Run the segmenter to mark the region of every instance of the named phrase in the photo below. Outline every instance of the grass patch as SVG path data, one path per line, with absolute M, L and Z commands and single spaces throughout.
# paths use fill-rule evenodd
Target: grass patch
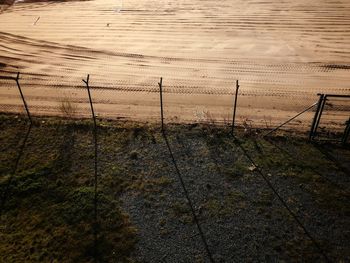
M 203 208 L 204 212 L 208 212 L 210 216 L 219 217 L 224 217 L 231 216 L 239 212 L 246 207 L 248 201 L 245 195 L 245 194 L 238 190 L 233 190 L 227 195 L 223 197 L 223 199 L 212 198 L 206 201 L 204 204 Z
M 12 173 L 15 160 L 20 146 L 16 139 L 22 139 L 24 131 L 16 133 L 15 128 L 21 126 L 15 121 L 13 127 L 1 124 L 8 127 L 1 132 L 1 164 L 0 190 L 2 194 L 6 193 L 6 202 L 1 216 L 0 253 L 0 262 L 92 262 L 95 256 L 94 251 L 99 262 L 128 262 L 130 254 L 136 241 L 136 230 L 131 224 L 128 217 L 121 209 L 118 201 L 115 197 L 115 193 L 120 193 L 122 189 L 101 181 L 99 185 L 98 203 L 97 246 L 95 250 L 93 233 L 94 211 L 93 161 L 93 149 L 91 133 L 84 124 L 73 126 L 69 124 L 35 123 L 28 139 L 15 174 Z M 118 171 L 109 170 L 104 176 L 118 177 L 121 183 L 125 182 Z M 105 190 L 112 187 L 110 191 Z
M 34 123 L 15 173 L 12 173 L 28 126 L 22 118 L 0 114 L 0 190 L 2 194 L 6 192 L 6 202 L 1 214 L 0 249 L 0 262 L 93 262 L 96 250 L 98 262 L 130 262 L 140 230 L 140 237 L 147 240 L 157 233 L 157 237 L 167 240 L 178 234 L 177 229 L 190 227 L 182 224 L 193 224 L 193 218 L 186 199 L 178 192 L 183 190 L 175 181 L 174 168 L 158 126 L 98 120 L 98 224 L 94 225 L 94 152 L 92 122 L 88 120 L 74 120 L 51 118 L 34 118 Z M 217 224 L 226 224 L 225 228 L 240 232 L 249 222 L 229 219 L 258 217 L 259 225 L 280 233 L 270 224 L 287 222 L 291 226 L 293 220 L 284 208 L 275 205 L 276 197 L 267 186 L 225 128 L 196 125 L 169 125 L 167 130 L 175 157 L 179 165 L 201 223 L 220 228 Z M 283 137 L 269 141 L 253 136 L 246 136 L 240 141 L 263 172 L 280 189 L 287 189 L 285 201 L 307 222 L 312 222 L 312 216 L 324 213 L 331 218 L 346 220 L 349 214 L 348 196 L 321 176 L 341 178 L 342 173 L 334 163 L 321 154 L 318 148 L 299 139 Z M 290 256 L 297 259 L 299 254 L 312 261 L 317 252 L 313 251 L 309 243 L 300 243 L 302 236 L 293 239 L 294 232 L 281 233 L 288 243 L 281 245 L 279 236 L 275 244 L 266 244 L 272 254 L 284 253 L 284 249 L 290 250 Z M 327 236 L 328 220 L 318 217 L 321 232 L 320 241 L 333 246 Z M 255 231 L 257 239 L 264 243 L 265 234 L 257 227 L 249 227 L 250 231 Z M 227 243 L 232 240 L 223 240 L 208 230 L 208 240 Z M 334 252 L 335 258 L 341 258 L 348 248 L 343 241 L 339 251 Z M 98 232 L 98 246 L 94 248 L 94 226 Z M 244 248 L 247 244 L 243 236 L 235 235 Z M 341 240 L 342 227 L 338 227 L 334 236 Z M 122 210 L 120 200 L 124 201 L 123 206 L 130 211 L 132 218 Z M 131 219 L 140 227 L 147 226 L 137 231 Z M 304 203 L 310 213 L 304 217 Z M 350 155 L 342 154 L 342 161 L 347 160 Z M 231 226 L 231 221 L 239 224 L 236 229 Z M 307 251 L 302 254 L 303 245 Z

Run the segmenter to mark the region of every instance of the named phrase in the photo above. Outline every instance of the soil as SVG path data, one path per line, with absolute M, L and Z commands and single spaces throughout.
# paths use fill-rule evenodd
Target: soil
M 236 78 L 240 81 L 240 93 L 237 114 L 239 123 L 251 122 L 259 126 L 275 126 L 317 101 L 317 93 L 349 94 L 350 36 L 350 2 L 346 0 L 332 2 L 315 0 L 306 2 L 301 0 L 285 2 L 275 1 L 206 1 L 164 0 L 160 1 L 138 0 L 126 0 L 117 2 L 113 0 L 96 0 L 84 2 L 60 2 L 16 3 L 0 15 L 0 61 L 8 66 L 0 69 L 0 75 L 13 76 L 20 70 L 23 90 L 33 113 L 48 115 L 60 115 L 60 102 L 68 99 L 77 105 L 79 117 L 89 114 L 85 87 L 81 79 L 90 74 L 94 101 L 99 115 L 111 118 L 123 117 L 136 120 L 153 120 L 159 116 L 159 78 L 163 77 L 166 114 L 166 120 L 173 122 L 192 122 L 203 119 L 211 119 L 221 123 L 230 119 Z M 2 111 L 16 112 L 21 104 L 13 81 L 0 79 L 0 101 Z M 342 101 L 347 112 L 330 111 L 330 117 L 324 119 L 325 126 L 332 125 L 341 130 L 349 114 L 349 101 Z M 295 128 L 301 129 L 309 126 L 314 115 L 310 112 L 291 124 Z

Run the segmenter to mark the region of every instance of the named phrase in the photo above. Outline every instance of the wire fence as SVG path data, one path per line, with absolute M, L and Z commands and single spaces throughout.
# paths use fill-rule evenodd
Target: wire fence
M 238 101 L 235 116 L 235 125 L 242 127 L 246 130 L 261 129 L 271 130 L 283 123 L 282 129 L 288 130 L 309 131 L 317 107 L 309 107 L 317 102 L 319 96 L 305 92 L 278 88 L 252 89 L 248 83 L 241 82 L 236 99 L 236 82 L 230 83 L 224 80 L 221 87 L 215 86 L 211 89 L 199 82 L 197 87 L 187 86 L 185 82 L 180 85 L 169 80 L 163 79 L 162 86 L 164 109 L 163 115 L 165 123 L 206 123 L 224 125 L 231 125 L 233 112 L 234 100 Z M 110 119 L 125 119 L 154 122 L 159 121 L 160 108 L 158 80 L 155 79 L 153 84 L 149 82 L 119 83 L 113 84 L 107 82 L 100 76 L 91 75 L 90 88 L 94 102 L 95 112 L 98 117 Z M 21 74 L 18 80 L 29 109 L 33 115 L 57 116 L 69 118 L 90 118 L 91 114 L 85 86 L 81 79 L 72 78 L 52 77 L 45 78 L 31 74 Z M 322 136 L 343 132 L 350 114 L 350 100 L 344 99 L 334 99 L 326 103 L 320 125 Z M 0 112 L 24 113 L 23 102 L 17 87 L 15 73 L 4 73 L 0 78 Z
M 335 130 L 344 129 L 340 131 L 344 131 L 346 125 L 349 120 L 350 116 L 349 111 L 350 98 L 338 97 L 327 97 L 323 110 L 318 129 L 318 137 L 323 138 L 329 138 L 336 137 Z
M 92 84 L 89 76 L 81 81 L 84 85 L 77 84 L 72 88 L 44 88 L 36 87 L 30 88 L 27 81 L 22 81 L 18 73 L 17 77 L 9 78 L 0 78 L 3 89 L 1 95 L 1 111 L 27 114 L 31 123 L 31 114 L 46 115 L 54 115 L 71 118 L 91 118 L 94 123 L 93 129 L 94 143 L 94 217 L 93 221 L 94 231 L 94 254 L 96 258 L 98 243 L 98 231 L 97 227 L 99 218 L 97 212 L 98 202 L 98 149 L 96 115 L 104 117 L 119 117 L 114 114 L 113 107 L 120 104 L 120 98 L 116 96 L 114 89 L 103 89 Z M 270 113 L 267 119 L 267 113 L 255 105 L 262 105 L 261 100 L 267 99 L 244 92 L 244 85 L 240 86 L 237 80 L 235 91 L 231 94 L 220 95 L 225 97 L 217 97 L 216 99 L 230 99 L 229 105 L 220 107 L 220 103 L 213 103 L 206 101 L 209 105 L 204 104 L 201 118 L 185 119 L 189 122 L 203 122 L 215 124 L 232 124 L 232 133 L 235 124 L 242 125 L 245 129 L 266 128 L 272 132 L 280 128 L 291 129 L 298 127 L 309 127 L 318 112 L 322 108 L 320 117 L 317 121 L 319 128 L 318 137 L 330 137 L 330 133 L 334 134 L 339 131 L 349 126 L 350 106 L 350 97 L 333 97 L 329 95 L 321 95 L 322 100 L 317 101 L 317 95 L 314 103 L 305 107 L 302 101 L 292 107 L 283 111 L 279 108 L 275 108 L 276 113 Z M 169 86 L 163 86 L 164 81 L 161 77 L 157 90 L 146 93 L 152 98 L 151 111 L 142 113 L 150 119 L 156 119 L 162 123 L 162 133 L 190 208 L 210 261 L 215 262 L 190 197 L 179 170 L 164 129 L 164 122 L 179 121 L 174 118 L 175 111 L 171 107 L 175 108 L 181 102 L 175 93 L 169 92 Z M 323 249 L 309 232 L 309 231 L 282 198 L 266 176 L 259 169 L 257 170 L 280 201 L 314 244 L 328 263 L 329 259 Z M 236 142 L 253 165 L 257 167 L 252 158 L 234 136 Z M 131 95 L 127 93 L 124 101 L 126 110 L 132 112 L 128 99 Z M 6 200 L 7 192 L 2 197 L 0 212 Z M 21 149 L 12 175 L 16 173 L 17 165 L 21 155 Z M 203 94 L 191 95 L 190 100 Z M 274 99 L 271 99 L 269 106 L 273 105 Z M 173 101 L 170 96 L 176 96 Z M 283 102 L 279 101 L 280 105 L 284 106 Z M 279 121 L 280 126 L 276 126 Z

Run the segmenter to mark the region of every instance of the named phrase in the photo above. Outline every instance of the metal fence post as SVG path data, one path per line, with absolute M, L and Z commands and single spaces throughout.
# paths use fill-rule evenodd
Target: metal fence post
M 309 136 L 309 141 L 313 139 L 315 134 L 315 126 L 317 121 L 319 117 L 319 114 L 321 106 L 323 102 L 324 94 L 319 94 L 320 97 L 318 103 L 317 107 L 313 120 L 310 131 Z
M 325 95 L 324 94 L 322 103 L 319 113 L 318 118 L 316 122 L 314 130 L 313 137 L 317 135 L 317 130 L 320 122 L 320 118 L 321 119 L 325 104 L 326 104 L 327 99 L 327 95 Z
M 160 91 L 160 99 L 161 115 L 161 129 L 163 133 L 164 131 L 164 123 L 163 108 L 163 101 L 162 86 L 162 76 L 160 79 L 160 82 L 158 83 Z
M 27 115 L 30 121 L 31 124 L 32 122 L 31 116 L 29 111 L 28 106 L 24 97 L 19 81 L 19 78 L 20 72 L 18 72 L 15 80 L 21 96 L 25 109 L 27 113 Z
M 233 136 L 234 132 L 235 119 L 236 111 L 237 101 L 239 86 L 239 82 L 240 81 L 236 80 L 236 91 L 235 95 L 233 112 L 232 124 L 232 128 L 231 132 Z
M 272 130 L 263 135 L 262 137 L 264 137 L 274 132 L 283 126 L 295 119 L 299 116 L 306 112 L 312 108 L 317 104 L 317 102 L 313 104 L 307 108 L 297 114 L 291 118 L 281 124 Z
M 96 257 L 97 255 L 97 224 L 98 222 L 97 217 L 98 219 L 97 208 L 98 195 L 97 188 L 98 181 L 97 174 L 97 159 L 98 155 L 97 140 L 97 132 L 96 117 L 94 111 L 93 104 L 90 91 L 89 82 L 89 75 L 87 75 L 87 80 L 82 80 L 86 85 L 87 90 L 91 109 L 92 116 L 94 124 L 93 128 L 94 140 L 94 156 L 95 154 L 94 163 L 94 228 L 94 246 L 95 252 L 94 250 L 95 261 L 96 263 L 97 259 Z

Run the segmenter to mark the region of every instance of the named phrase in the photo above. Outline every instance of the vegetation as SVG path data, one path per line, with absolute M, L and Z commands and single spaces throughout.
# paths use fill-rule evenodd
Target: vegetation
M 52 118 L 35 118 L 31 129 L 23 117 L 12 115 L 0 115 L 0 183 L 1 203 L 0 262 L 92 262 L 96 258 L 98 262 L 126 262 L 151 261 L 166 256 L 170 259 L 180 247 L 172 246 L 177 242 L 183 244 L 182 256 L 190 262 L 204 255 L 198 250 L 194 253 L 187 247 L 197 235 L 192 215 L 180 184 L 166 145 L 157 125 L 98 120 L 98 180 L 97 225 L 94 224 L 94 152 L 92 124 L 89 120 L 75 120 Z M 167 130 L 169 142 L 200 222 L 214 251 L 224 254 L 242 249 L 246 260 L 255 252 L 251 245 L 257 243 L 264 258 L 277 256 L 281 259 L 320 261 L 319 253 L 298 226 L 259 174 L 258 169 L 269 179 L 292 210 L 312 232 L 317 234 L 316 239 L 335 261 L 342 261 L 348 254 L 348 246 L 343 235 L 350 212 L 348 202 L 349 194 L 346 190 L 350 150 L 336 146 L 311 144 L 300 138 L 282 134 L 270 139 L 264 139 L 251 132 L 237 131 L 240 144 L 255 161 L 256 167 L 252 164 L 229 132 L 229 127 L 194 125 L 168 125 Z M 340 163 L 323 153 L 322 147 L 327 147 L 327 154 L 342 159 Z M 220 258 L 227 260 L 235 259 L 235 255 L 229 254 Z M 166 244 L 167 251 L 162 250 L 160 243 Z M 94 239 L 95 230 L 97 234 L 97 244 Z M 332 226 L 332 235 L 327 231 Z
M 62 116 L 69 118 L 73 118 L 75 116 L 77 109 L 77 105 L 72 102 L 71 100 L 72 99 L 67 96 L 65 96 L 60 102 L 59 107 L 60 113 L 61 111 Z
M 15 174 L 13 174 L 14 164 L 18 150 L 28 127 L 19 118 L 16 123 L 6 118 L 1 118 L 1 167 L 0 190 L 6 200 L 1 217 L 0 262 L 93 262 L 95 250 L 99 261 L 114 262 L 127 261 L 135 242 L 136 229 L 130 225 L 128 216 L 122 211 L 115 193 L 121 193 L 120 187 L 113 187 L 113 191 L 104 191 L 106 185 L 101 181 L 98 198 L 98 245 L 95 249 L 93 234 L 94 210 L 93 163 L 92 146 L 90 137 L 89 127 L 83 123 L 78 127 L 67 123 L 63 126 L 59 123 L 46 123 L 36 122 L 32 128 Z M 114 177 L 119 181 L 123 180 L 123 169 L 112 171 L 108 175 Z

